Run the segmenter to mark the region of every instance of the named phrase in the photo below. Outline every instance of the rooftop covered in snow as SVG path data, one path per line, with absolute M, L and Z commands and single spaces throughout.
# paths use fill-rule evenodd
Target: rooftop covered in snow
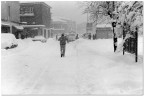
M 100 28 L 105 27 L 112 27 L 111 24 L 99 24 L 95 26 L 98 27 L 102 27 Z
M 26 1 L 20 1 L 20 4 L 23 5 L 28 4 L 26 5 L 31 4 L 41 4 L 49 8 L 53 8 L 44 2 L 40 2 L 36 1 L 38 2 L 34 1 L 36 2 L 32 1 L 34 2 Z

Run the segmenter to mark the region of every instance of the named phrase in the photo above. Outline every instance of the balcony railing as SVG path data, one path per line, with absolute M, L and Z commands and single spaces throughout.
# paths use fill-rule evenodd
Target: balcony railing
M 20 14 L 20 16 L 34 16 L 34 13 L 23 13 L 25 14 Z

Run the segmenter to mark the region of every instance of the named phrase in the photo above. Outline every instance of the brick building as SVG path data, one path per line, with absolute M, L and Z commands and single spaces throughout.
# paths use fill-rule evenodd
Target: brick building
M 28 2 L 26 3 L 21 3 L 20 6 L 20 21 L 23 23 L 25 23 L 25 25 L 23 25 L 25 33 L 29 35 L 30 36 L 42 35 L 46 38 L 48 38 L 52 36 L 52 34 L 50 29 L 51 25 L 51 8 L 50 6 L 43 2 Z
M 18 35 L 23 31 L 23 27 L 21 26 L 20 19 L 20 14 L 19 16 L 20 10 L 19 12 L 20 7 L 20 3 L 17 1 L 1 1 L 1 33 L 13 33 L 16 37 L 17 39 L 18 37 Z

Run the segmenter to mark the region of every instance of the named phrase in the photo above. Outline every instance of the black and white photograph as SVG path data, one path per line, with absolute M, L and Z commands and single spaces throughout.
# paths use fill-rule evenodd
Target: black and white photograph
M 143 45 L 144 41 L 143 36 L 143 1 L 51 1 L 31 1 L 1 1 L 1 95 L 7 96 L 8 95 L 32 95 L 30 94 L 41 95 L 45 94 L 47 96 L 55 95 L 59 96 L 66 95 L 78 95 L 111 96 L 119 96 L 117 95 L 126 96 L 142 96 L 144 89 L 143 77 L 144 73 L 143 56 Z

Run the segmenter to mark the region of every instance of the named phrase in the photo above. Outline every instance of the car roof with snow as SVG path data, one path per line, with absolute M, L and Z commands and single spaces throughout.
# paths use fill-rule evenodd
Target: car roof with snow
M 13 44 L 17 44 L 17 41 L 14 35 L 10 33 L 1 33 L 1 48 L 3 48 L 11 46 Z
M 35 36 L 34 39 L 45 39 L 45 37 L 41 36 Z

